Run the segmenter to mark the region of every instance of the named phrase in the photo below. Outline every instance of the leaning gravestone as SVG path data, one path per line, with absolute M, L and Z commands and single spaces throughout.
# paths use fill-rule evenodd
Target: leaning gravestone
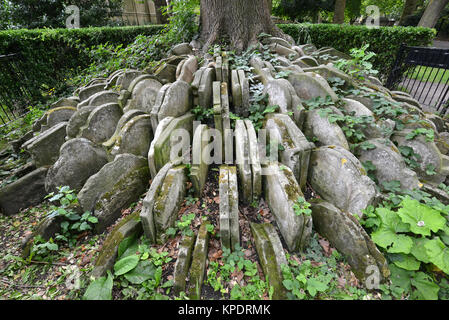
M 145 114 L 144 115 L 140 115 L 133 118 L 124 125 L 119 134 L 117 138 L 114 146 L 111 152 L 111 154 L 115 155 L 125 153 L 129 153 L 140 156 L 147 157 L 151 142 L 153 138 L 150 116 L 151 115 Z
M 123 114 L 120 106 L 116 103 L 110 103 L 97 107 L 90 113 L 86 122 L 85 126 L 81 128 L 81 132 L 80 136 L 84 138 L 88 139 L 97 144 L 100 144 L 106 141 L 112 136 L 114 132 L 118 122 Z
M 59 158 L 49 170 L 46 179 L 45 185 L 47 192 L 56 191 L 57 187 L 64 186 L 68 186 L 72 189 L 76 190 L 80 190 L 88 178 L 97 172 L 108 162 L 107 155 L 104 149 L 83 138 L 78 138 L 67 141 L 61 148 Z

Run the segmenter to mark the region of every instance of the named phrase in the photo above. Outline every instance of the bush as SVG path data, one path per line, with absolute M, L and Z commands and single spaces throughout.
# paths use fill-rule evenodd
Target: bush
M 395 59 L 400 46 L 403 43 L 410 46 L 429 46 L 436 34 L 435 29 L 410 27 L 392 27 L 368 28 L 364 26 L 337 25 L 331 24 L 285 24 L 279 26 L 283 31 L 293 37 L 297 43 L 306 43 L 308 39 L 317 47 L 333 47 L 338 50 L 343 52 L 349 54 L 351 49 L 361 47 L 365 44 L 369 44 L 370 50 L 377 54 L 373 60 L 374 69 L 378 69 L 381 75 L 387 76 L 392 65 Z
M 151 25 L 149 26 L 123 27 L 102 27 L 79 29 L 64 29 L 14 30 L 0 31 L 0 55 L 15 53 L 20 53 L 21 57 L 20 69 L 24 77 L 23 83 L 36 99 L 36 103 L 46 101 L 48 97 L 69 93 L 73 88 L 67 87 L 67 80 L 89 66 L 92 62 L 88 49 L 101 44 L 109 44 L 113 46 L 121 45 L 126 46 L 131 43 L 140 35 L 150 36 L 158 33 L 163 27 Z M 1 83 L 7 87 L 11 80 L 5 75 L 0 78 Z

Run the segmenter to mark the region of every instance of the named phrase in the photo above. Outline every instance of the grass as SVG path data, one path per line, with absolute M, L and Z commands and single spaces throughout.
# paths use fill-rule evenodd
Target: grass
M 415 68 L 414 72 L 410 78 L 419 80 L 424 79 L 422 80 L 427 80 L 427 82 L 438 83 L 438 82 L 447 83 L 449 79 L 449 70 L 445 69 L 437 68 L 422 67 L 418 67 L 416 68 Z

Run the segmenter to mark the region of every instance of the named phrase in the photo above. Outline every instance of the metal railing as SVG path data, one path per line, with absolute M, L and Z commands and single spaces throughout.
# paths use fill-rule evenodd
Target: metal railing
M 436 111 L 443 115 L 448 111 L 449 89 L 449 49 L 444 49 L 424 47 L 410 47 L 402 44 L 385 86 L 391 90 L 398 90 L 407 92 L 414 98 L 420 102 L 429 111 Z
M 24 69 L 22 64 L 21 55 L 15 52 L 14 54 L 0 55 L 0 126 L 5 125 L 21 116 L 27 112 L 27 108 L 32 100 L 32 96 L 27 88 L 26 82 L 27 83 L 25 74 L 23 72 Z

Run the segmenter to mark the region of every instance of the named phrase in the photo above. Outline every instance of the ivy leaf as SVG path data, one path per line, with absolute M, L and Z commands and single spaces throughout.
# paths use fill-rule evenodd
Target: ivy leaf
M 123 275 L 130 283 L 135 284 L 141 284 L 145 281 L 150 279 L 154 277 L 156 269 L 151 261 L 147 260 L 143 261 L 140 261 L 136 267 L 132 270 Z
M 395 264 L 391 264 L 390 263 L 389 268 L 391 272 L 391 277 L 390 277 L 393 286 L 403 289 L 405 292 L 409 292 L 411 288 L 411 278 L 414 272 L 405 270 L 394 265 Z
M 419 272 L 415 274 L 411 280 L 411 284 L 417 289 L 417 296 L 419 299 L 426 300 L 438 300 L 438 295 L 439 287 L 437 284 L 433 283 L 430 277 L 424 273 L 423 272 Z
M 432 231 L 437 232 L 444 227 L 446 223 L 446 219 L 441 216 L 440 212 L 420 203 L 416 200 L 412 200 L 412 199 L 408 197 L 403 200 L 401 204 L 402 208 L 399 209 L 397 213 L 401 218 L 403 222 L 410 225 L 410 229 L 413 233 L 425 236 L 430 236 Z
M 312 279 L 308 279 L 307 284 L 307 290 L 313 298 L 315 296 L 317 292 L 324 292 L 328 287 L 328 282 L 323 282 L 318 280 L 314 278 L 310 278 Z
M 435 265 L 445 273 L 449 275 L 449 248 L 443 243 L 439 237 L 437 237 L 428 241 L 425 246 L 426 251 L 431 263 Z
M 130 271 L 134 269 L 138 264 L 140 260 L 140 255 L 135 254 L 121 259 L 115 263 L 114 268 L 115 275 L 117 276 L 125 274 Z
M 108 272 L 108 276 L 99 278 L 95 280 L 90 284 L 85 293 L 82 300 L 112 300 L 112 296 L 113 278 L 109 270 Z

